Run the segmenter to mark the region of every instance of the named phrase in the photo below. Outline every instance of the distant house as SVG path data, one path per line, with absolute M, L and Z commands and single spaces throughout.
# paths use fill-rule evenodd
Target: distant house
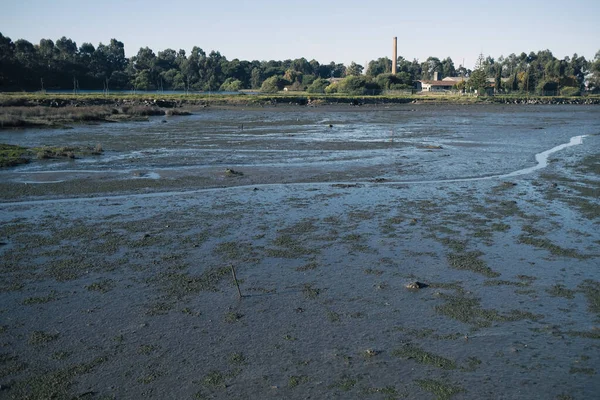
M 438 72 L 434 72 L 434 80 L 421 80 L 417 81 L 417 91 L 436 92 L 443 92 L 455 90 L 454 86 L 463 81 L 468 80 L 468 78 L 460 77 L 446 77 L 441 80 L 438 79 Z
M 417 83 L 417 91 L 438 92 L 443 92 L 453 90 L 454 85 L 458 82 L 446 80 L 418 80 Z
M 468 80 L 468 78 L 462 77 L 446 77 L 441 80 L 443 81 L 447 81 L 452 82 L 455 84 L 459 83 L 462 81 Z

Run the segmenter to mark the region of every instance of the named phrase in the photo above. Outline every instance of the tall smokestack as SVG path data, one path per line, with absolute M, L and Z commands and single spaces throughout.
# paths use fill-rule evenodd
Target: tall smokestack
M 393 50 L 392 69 L 392 74 L 396 74 L 397 72 L 397 37 L 394 37 L 393 40 Z

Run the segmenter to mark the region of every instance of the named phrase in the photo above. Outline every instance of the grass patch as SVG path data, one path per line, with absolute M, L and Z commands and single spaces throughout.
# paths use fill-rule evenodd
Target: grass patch
M 303 265 L 305 266 L 298 267 L 297 266 L 296 271 L 301 272 L 305 272 L 307 271 L 316 269 L 318 266 L 319 265 L 315 262 L 310 262 L 310 263 Z
M 564 248 L 554 244 L 548 239 L 535 237 L 528 235 L 519 235 L 519 243 L 530 245 L 539 248 L 549 251 L 552 254 L 558 256 L 569 257 L 579 259 L 584 259 L 589 257 L 578 253 L 577 250 Z
M 206 375 L 202 381 L 203 385 L 214 388 L 219 388 L 223 389 L 226 387 L 225 382 L 226 376 L 219 371 L 213 370 Z
M 114 281 L 109 279 L 106 279 L 86 286 L 86 289 L 90 291 L 97 291 L 103 293 L 105 293 L 111 290 L 114 286 Z
M 511 286 L 526 287 L 530 285 L 530 283 L 528 282 L 523 281 L 517 282 L 513 281 L 501 280 L 485 280 L 484 282 L 484 286 Z
M 450 266 L 455 269 L 460 270 L 466 270 L 481 274 L 487 277 L 494 278 L 499 276 L 501 274 L 489 268 L 485 262 L 479 258 L 482 254 L 481 252 L 475 251 L 474 252 L 460 253 L 453 253 L 448 255 L 447 258 Z
M 501 232 L 505 232 L 509 230 L 510 230 L 510 225 L 503 223 L 493 223 L 490 227 L 490 228 L 492 231 Z
M 243 365 L 247 364 L 247 360 L 243 353 L 231 353 L 228 358 L 229 363 L 235 365 Z
M 328 387 L 331 388 L 337 388 L 344 391 L 350 391 L 358 382 L 359 381 L 355 378 L 349 377 L 351 376 L 344 375 L 337 381 L 333 384 Z
M 464 388 L 458 385 L 451 384 L 440 380 L 428 379 L 421 379 L 415 381 L 419 387 L 426 391 L 430 392 L 434 394 L 437 400 L 446 400 L 451 399 L 454 395 L 465 392 L 467 391 Z
M 226 242 L 218 244 L 213 252 L 224 257 L 230 260 L 246 260 L 250 258 L 253 253 L 252 245 L 248 243 L 242 243 L 236 241 Z
M 588 309 L 595 314 L 600 315 L 600 282 L 589 279 L 584 280 L 582 284 L 578 285 L 578 287 L 584 294 L 588 302 Z
M 72 399 L 76 397 L 70 391 L 74 379 L 78 376 L 92 372 L 95 367 L 106 361 L 106 357 L 99 357 L 88 363 L 75 365 L 65 369 L 44 373 L 16 383 L 10 386 L 8 394 L 15 399 Z
M 412 359 L 421 364 L 431 365 L 446 370 L 453 370 L 457 368 L 456 363 L 451 360 L 435 354 L 426 351 L 417 346 L 411 344 L 407 344 L 393 351 L 392 355 L 403 358 Z
M 236 312 L 229 312 L 227 313 L 226 314 L 224 320 L 229 323 L 234 323 L 240 320 L 243 316 L 244 315 Z
M 177 298 L 181 298 L 188 295 L 198 293 L 202 291 L 210 291 L 214 292 L 218 291 L 218 287 L 226 277 L 231 277 L 231 268 L 226 266 L 225 267 L 211 268 L 199 275 L 192 275 L 186 272 L 168 271 L 160 274 L 156 277 L 152 279 L 162 285 L 169 295 Z
M 298 386 L 303 383 L 309 382 L 309 377 L 305 375 L 300 375 L 298 376 L 291 376 L 288 380 L 288 385 L 290 388 L 294 388 Z
M 571 367 L 571 368 L 569 371 L 570 374 L 578 374 L 595 375 L 596 373 L 595 369 L 591 368 L 585 368 L 575 367 Z
M 579 337 L 591 339 L 600 339 L 600 330 L 594 330 L 590 331 L 571 331 L 563 332 L 566 334 L 570 336 L 577 337 Z
M 385 271 L 369 268 L 368 268 L 363 271 L 365 274 L 370 275 L 381 276 L 384 272 Z
M 305 284 L 303 287 L 302 292 L 307 299 L 315 299 L 320 295 L 321 291 L 320 289 L 316 288 L 315 288 L 310 284 Z
M 329 321 L 333 323 L 337 323 L 341 321 L 341 316 L 337 312 L 329 310 L 328 312 L 327 310 L 327 317 Z
M 438 241 L 445 246 L 449 248 L 455 252 L 460 253 L 464 252 L 466 248 L 466 241 L 463 241 L 450 238 L 438 238 Z
M 29 159 L 25 157 L 28 153 L 28 149 L 24 147 L 13 145 L 0 143 L 0 167 L 10 167 L 22 164 L 28 163 Z
M 460 295 L 458 296 L 454 295 L 440 294 L 446 303 L 435 307 L 436 312 L 467 324 L 473 325 L 476 327 L 487 327 L 491 326 L 492 322 L 506 322 L 527 319 L 535 321 L 540 319 L 542 316 L 518 310 L 511 310 L 510 312 L 502 314 L 496 310 L 490 309 L 482 309 L 478 298 L 473 298 Z
M 42 304 L 57 300 L 56 299 L 56 294 L 53 290 L 49 295 L 40 297 L 32 297 L 26 298 L 23 302 L 24 305 L 29 305 Z
M 561 284 L 557 284 L 545 290 L 550 295 L 554 297 L 562 297 L 568 299 L 573 299 L 575 295 L 576 291 L 568 289 L 563 285 Z
M 42 331 L 35 331 L 30 334 L 28 339 L 28 343 L 34 345 L 43 345 L 58 339 L 59 335 L 57 332 L 57 334 L 53 334 Z

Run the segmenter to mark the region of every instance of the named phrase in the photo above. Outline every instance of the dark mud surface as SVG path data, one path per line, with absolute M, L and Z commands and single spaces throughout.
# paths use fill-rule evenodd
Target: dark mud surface
M 78 126 L 72 129 L 0 131 L 1 143 L 29 146 L 102 146 L 105 154 L 72 160 L 40 160 L 0 172 L 0 398 L 16 398 L 156 398 L 278 399 L 282 398 L 433 399 L 595 399 L 600 388 L 600 112 L 594 106 L 437 106 L 411 105 L 399 107 L 346 107 L 201 110 L 189 117 L 155 118 L 148 122 Z M 230 268 L 234 265 L 243 297 L 239 299 Z M 406 288 L 413 282 L 425 283 L 419 288 Z

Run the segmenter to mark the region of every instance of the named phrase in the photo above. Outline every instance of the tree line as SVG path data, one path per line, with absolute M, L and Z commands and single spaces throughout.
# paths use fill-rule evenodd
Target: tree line
M 369 62 L 366 68 L 354 62 L 347 66 L 333 61 L 328 64 L 302 58 L 291 60 L 250 61 L 235 59 L 229 60 L 217 51 L 206 52 L 196 45 L 188 55 L 185 50 L 167 49 L 156 53 L 148 47 L 140 48 L 135 56 L 126 58 L 123 43 L 113 38 L 108 44 L 83 43 L 79 47 L 73 40 L 63 37 L 55 41 L 42 38 L 37 45 L 21 38 L 14 42 L 0 33 L 0 90 L 9 91 L 58 89 L 67 90 L 128 90 L 235 91 L 247 89 L 275 92 L 286 88 L 290 90 L 304 90 L 314 93 L 349 93 L 353 94 L 378 93 L 384 90 L 400 90 L 413 89 L 417 80 L 432 80 L 436 71 L 439 77 L 456 76 L 473 77 L 479 89 L 493 85 L 496 91 L 506 93 L 515 92 L 543 94 L 550 91 L 567 91 L 571 94 L 577 94 L 583 90 L 600 91 L 600 50 L 591 61 L 577 54 L 559 60 L 548 50 L 496 58 L 481 56 L 474 71 L 461 66 L 457 68 L 450 57 L 443 59 L 430 57 L 423 62 L 397 57 L 397 74 L 392 74 L 392 60 L 384 57 Z M 465 86 L 456 90 L 467 90 Z

